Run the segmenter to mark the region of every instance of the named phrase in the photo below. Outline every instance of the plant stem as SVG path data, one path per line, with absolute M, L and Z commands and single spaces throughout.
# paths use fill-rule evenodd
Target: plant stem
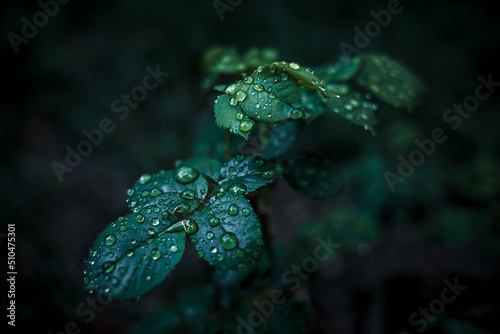
M 225 149 L 224 149 L 226 157 L 226 160 L 228 160 L 232 159 L 231 148 L 231 134 L 229 129 L 226 129 L 225 144 Z

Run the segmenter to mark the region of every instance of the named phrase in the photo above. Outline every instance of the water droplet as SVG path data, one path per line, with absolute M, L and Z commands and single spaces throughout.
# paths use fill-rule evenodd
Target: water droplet
M 195 194 L 194 190 L 190 189 L 188 189 L 183 192 L 182 192 L 180 196 L 185 199 L 191 200 L 194 199 L 195 195 Z
M 84 277 L 84 284 L 87 285 L 90 281 L 91 280 L 87 277 Z
M 119 282 L 119 280 L 115 277 L 113 277 L 112 280 L 112 284 L 117 285 Z
M 244 216 L 248 216 L 250 212 L 250 211 L 249 209 L 245 207 L 245 208 L 242 209 L 242 213 Z
M 240 131 L 245 132 L 247 132 L 251 130 L 253 126 L 252 122 L 248 121 L 249 120 L 245 120 L 241 122 L 240 121 L 239 127 Z
M 236 195 L 241 195 L 245 193 L 246 193 L 247 189 L 245 185 L 240 183 L 235 183 L 237 184 L 233 184 L 228 190 L 228 192 L 233 194 Z
M 143 222 L 144 220 L 144 216 L 141 214 L 137 214 L 136 219 L 137 222 Z
M 256 84 L 254 84 L 253 87 L 254 90 L 259 92 L 264 90 L 265 89 L 263 85 L 258 83 Z
M 292 119 L 296 119 L 301 118 L 305 115 L 304 114 L 301 110 L 297 109 L 293 109 L 290 114 L 290 116 Z
M 287 81 L 288 79 L 288 75 L 286 73 L 282 73 L 281 76 L 282 81 Z
M 151 189 L 150 194 L 153 198 L 154 197 L 161 195 L 163 193 L 161 189 L 157 188 L 153 188 L 154 189 Z
M 236 256 L 242 258 L 240 257 L 244 257 L 244 251 L 240 249 L 236 250 Z
M 173 245 L 170 247 L 170 251 L 173 253 L 176 253 L 178 251 L 178 247 L 177 245 Z
M 139 179 L 139 183 L 144 184 L 148 183 L 151 179 L 152 178 L 151 175 L 147 174 L 142 175 Z
M 278 97 L 277 96 L 275 93 L 269 93 L 269 97 L 274 99 Z
M 214 236 L 214 233 L 210 231 L 206 234 L 207 239 L 211 240 Z
M 198 242 L 198 240 L 193 238 L 191 240 L 190 238 L 190 242 L 192 245 L 196 245 Z
M 245 264 L 241 263 L 239 265 L 238 263 L 237 270 L 240 271 L 247 271 L 248 269 L 248 268 Z
M 244 114 L 240 112 L 237 112 L 236 115 L 236 119 L 238 120 L 242 120 L 244 116 Z
M 119 229 L 121 229 L 119 230 L 123 232 L 127 231 L 127 227 L 123 225 L 122 226 L 121 225 Z
M 220 221 L 219 219 L 215 217 L 211 217 L 209 220 L 209 225 L 212 227 L 214 227 L 218 225 Z
M 238 101 L 233 97 L 231 97 L 230 101 L 230 105 L 232 106 L 236 106 L 238 103 Z
M 245 100 L 247 96 L 246 92 L 242 90 L 239 90 L 237 91 L 235 96 L 237 101 L 241 102 Z
M 236 248 L 237 244 L 238 244 L 238 240 L 234 233 L 230 232 L 226 232 L 222 234 L 219 239 L 220 242 L 222 247 L 228 250 L 232 250 L 232 249 Z
M 183 226 L 186 233 L 189 234 L 193 234 L 197 232 L 198 230 L 198 225 L 193 219 L 189 218 L 182 221 Z
M 237 88 L 235 84 L 232 84 L 228 86 L 225 91 L 227 95 L 228 94 L 233 96 L 236 91 L 236 87 Z
M 244 78 L 243 82 L 249 84 L 253 83 L 253 78 L 252 76 L 248 76 Z
M 202 257 L 206 254 L 204 252 L 200 250 L 200 251 L 197 252 L 197 255 L 200 257 Z
M 216 247 L 212 247 L 210 251 L 212 251 L 210 252 L 214 254 L 218 252 L 216 251 L 218 251 Z
M 175 174 L 175 178 L 179 183 L 186 184 L 191 182 L 195 180 L 199 175 L 198 171 L 195 169 L 191 167 L 185 166 L 183 166 L 176 169 Z
M 115 266 L 116 266 L 115 262 L 110 261 L 105 263 L 104 262 L 103 268 L 104 272 L 109 273 L 114 270 Z
M 295 70 L 301 69 L 300 68 L 299 64 L 298 64 L 294 62 L 293 62 L 289 64 L 289 67 Z
M 259 109 L 261 106 L 258 102 L 255 106 L 256 109 Z
M 111 234 L 105 237 L 105 243 L 107 246 L 111 246 L 112 245 L 116 242 L 116 236 L 113 234 Z
M 231 204 L 228 209 L 228 214 L 232 216 L 234 216 L 238 214 L 239 210 L 238 206 L 234 204 Z
M 190 208 L 189 204 L 188 204 L 184 202 L 180 202 L 179 205 L 178 203 L 174 209 L 174 212 L 178 212 L 180 213 L 188 211 Z
M 135 191 L 134 189 L 128 189 L 127 194 L 129 196 L 134 196 L 132 195 L 136 192 Z
M 158 250 L 157 248 L 152 251 L 151 256 L 153 260 L 157 260 L 161 257 L 162 253 L 159 249 Z
M 126 256 L 128 257 L 132 257 L 134 255 L 134 251 L 129 249 L 129 250 L 126 251 Z
M 256 244 L 260 246 L 263 245 L 263 240 L 260 238 L 256 240 Z
M 160 220 L 157 218 L 153 218 L 152 221 L 152 225 L 154 226 L 158 226 L 160 224 Z
M 156 234 L 156 231 L 152 228 L 150 228 L 147 230 L 148 234 L 152 235 Z
M 272 179 L 275 175 L 275 174 L 274 170 L 268 170 L 266 171 L 262 174 L 262 177 L 265 179 Z

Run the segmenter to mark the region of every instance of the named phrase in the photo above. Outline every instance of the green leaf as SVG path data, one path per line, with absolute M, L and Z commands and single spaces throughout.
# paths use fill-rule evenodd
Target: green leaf
M 217 98 L 215 105 L 215 111 L 217 124 L 222 127 L 229 128 L 231 132 L 242 136 L 247 140 L 248 134 L 254 125 L 253 120 L 265 123 L 272 123 L 283 122 L 303 117 L 305 113 L 300 109 L 301 99 L 300 87 L 296 80 L 292 78 L 283 70 L 272 65 L 258 66 L 251 76 L 230 85 L 226 89 L 226 95 L 222 95 Z M 250 124 L 248 117 L 252 120 Z
M 229 95 L 225 94 L 219 96 L 215 101 L 214 109 L 216 118 L 216 122 L 218 126 L 229 129 L 233 133 L 241 136 L 247 141 L 250 133 L 255 124 L 242 110 L 240 105 L 235 104 L 235 98 Z
M 140 177 L 139 181 L 128 191 L 127 203 L 133 211 L 140 210 L 141 206 L 154 204 L 171 213 L 180 212 L 188 212 L 194 210 L 202 202 L 206 195 L 207 189 L 207 181 L 198 171 L 190 167 L 182 166 L 173 171 L 165 171 L 152 175 L 146 174 Z
M 350 80 L 358 71 L 360 67 L 361 61 L 361 57 L 349 58 L 345 57 L 341 57 L 335 64 L 318 69 L 316 72 L 317 75 L 328 83 L 340 82 L 344 82 Z
M 300 86 L 308 89 L 317 91 L 321 94 L 326 98 L 338 98 L 339 96 L 327 88 L 324 81 L 317 77 L 311 69 L 302 67 L 298 64 L 294 62 L 290 63 L 282 62 L 275 62 L 270 66 L 275 66 L 283 70 L 294 78 Z
M 253 210 L 247 199 L 242 196 L 220 193 L 218 195 L 210 199 L 208 205 L 200 210 L 194 212 L 191 218 L 197 223 L 199 228 L 197 232 L 188 236 L 197 251 L 199 256 L 217 268 L 226 269 L 230 269 L 242 271 L 251 270 L 255 267 L 255 259 L 259 257 L 261 246 L 263 242 L 262 238 L 261 227 Z
M 264 158 L 269 159 L 275 158 L 281 155 L 291 148 L 297 139 L 299 124 L 298 122 L 288 122 L 290 123 L 278 124 L 271 127 L 272 131 L 271 135 L 267 139 L 264 144 L 263 154 L 262 154 Z
M 240 195 L 249 193 L 273 181 L 276 175 L 276 166 L 269 161 L 258 156 L 242 156 L 240 155 L 226 162 L 222 167 L 219 182 L 219 189 L 221 189 L 232 194 Z
M 283 304 L 277 305 L 270 317 L 267 324 L 267 332 L 275 334 L 299 334 L 304 332 L 310 321 L 311 308 L 309 299 L 292 299 L 290 300 L 286 300 Z
M 315 91 L 307 90 L 309 89 L 302 88 L 302 104 L 305 114 L 305 121 L 309 124 L 318 117 L 323 114 L 326 109 L 325 104 L 325 99 L 320 94 Z
M 410 70 L 398 62 L 384 55 L 376 54 L 365 54 L 359 56 L 362 62 L 361 67 L 354 79 L 357 83 L 369 90 L 377 97 L 389 104 L 397 108 L 413 108 L 419 103 L 425 90 L 423 85 L 419 78 L 414 75 Z
M 330 99 L 325 101 L 326 105 L 333 111 L 339 115 L 352 122 L 365 128 L 365 130 L 369 130 L 373 133 L 375 133 L 374 125 L 377 123 L 375 112 L 378 108 L 378 104 L 372 101 L 371 100 L 371 93 L 365 94 L 364 96 L 358 91 L 352 90 L 350 86 L 346 84 L 329 84 L 328 87 L 333 91 L 337 92 L 341 97 L 338 99 Z
M 161 282 L 172 269 L 180 260 L 184 251 L 185 243 L 185 232 L 165 233 L 171 222 L 156 204 L 144 207 L 139 211 L 120 218 L 111 224 L 99 234 L 91 250 L 86 263 L 84 282 L 86 289 L 106 294 L 118 300 L 130 300 L 141 296 L 148 292 Z
M 328 159 L 312 154 L 296 154 L 287 158 L 284 164 L 284 168 L 283 172 L 286 179 L 293 188 L 304 195 L 316 199 L 328 199 L 338 194 L 342 189 L 344 185 L 344 180 Z
M 251 48 L 241 56 L 235 47 L 213 47 L 206 52 L 203 58 L 202 65 L 204 72 L 209 76 L 205 85 L 206 88 L 211 87 L 217 80 L 221 74 L 238 74 L 247 71 L 252 71 L 260 65 L 270 63 L 278 58 L 278 52 L 272 48 L 264 48 L 259 50 L 258 48 Z
M 220 170 L 222 166 L 221 162 L 215 159 L 208 157 L 192 157 L 181 162 L 177 167 L 186 166 L 191 167 L 196 169 L 205 176 L 213 181 L 219 179 L 220 174 Z

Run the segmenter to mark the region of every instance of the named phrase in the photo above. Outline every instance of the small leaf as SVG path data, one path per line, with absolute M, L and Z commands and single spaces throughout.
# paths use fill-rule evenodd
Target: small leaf
M 321 68 L 316 71 L 317 75 L 327 82 L 327 83 L 342 82 L 350 80 L 358 71 L 360 67 L 361 61 L 361 57 L 349 58 L 345 57 L 341 57 L 335 64 L 322 68 Z
M 267 332 L 278 334 L 299 334 L 304 332 L 310 322 L 311 312 L 309 299 L 290 299 L 279 305 L 278 304 L 270 317 L 267 324 Z
M 182 166 L 186 166 L 191 167 L 196 169 L 205 176 L 212 180 L 216 180 L 219 178 L 222 165 L 218 160 L 208 157 L 193 157 L 188 159 L 181 162 L 178 167 Z
M 276 158 L 284 153 L 293 146 L 297 138 L 298 133 L 299 123 L 297 122 L 288 122 L 290 123 L 278 124 L 272 127 L 272 132 L 270 136 L 265 143 L 262 156 L 265 158 L 268 159 Z
M 398 62 L 384 55 L 374 54 L 365 54 L 359 56 L 362 62 L 361 67 L 354 79 L 357 83 L 369 90 L 377 97 L 389 104 L 397 108 L 414 108 L 420 101 L 425 89 L 419 78 L 414 75 L 411 71 Z
M 320 156 L 309 154 L 296 154 L 287 158 L 284 164 L 284 175 L 286 179 L 294 189 L 306 196 L 316 199 L 328 199 L 338 194 L 342 189 L 344 185 L 343 177 L 338 173 L 329 160 Z
M 223 189 L 226 192 L 239 195 L 246 194 L 255 190 L 264 185 L 273 181 L 276 175 L 276 166 L 269 161 L 258 156 L 254 157 L 248 156 L 238 156 L 223 164 L 221 171 L 221 177 L 219 181 L 219 187 Z
M 338 98 L 338 95 L 328 89 L 325 82 L 316 76 L 314 74 L 312 70 L 307 68 L 301 67 L 298 63 L 274 62 L 273 65 L 280 68 L 292 76 L 297 82 L 300 86 L 308 89 L 317 91 L 321 94 L 326 98 Z
M 218 126 L 229 129 L 234 134 L 241 135 L 246 141 L 255 123 L 242 111 L 241 106 L 235 103 L 235 98 L 229 95 L 225 94 L 220 96 L 216 99 L 214 109 L 216 118 L 216 122 Z
M 182 166 L 173 171 L 165 171 L 152 175 L 144 174 L 139 180 L 128 192 L 127 203 L 132 210 L 140 210 L 142 205 L 150 205 L 154 204 L 171 213 L 178 212 L 188 212 L 194 210 L 202 202 L 206 195 L 207 189 L 207 181 L 198 171 L 190 167 Z
M 198 224 L 199 230 L 195 233 L 188 236 L 197 251 L 199 256 L 217 268 L 226 269 L 230 269 L 242 271 L 253 270 L 255 263 L 255 259 L 259 257 L 261 246 L 263 242 L 260 224 L 249 202 L 243 196 L 219 193 L 221 194 L 211 198 L 207 206 L 199 210 L 194 212 L 191 218 Z
M 325 99 L 320 94 L 315 91 L 307 90 L 309 89 L 302 88 L 302 104 L 305 114 L 305 121 L 309 124 L 318 117 L 323 114 L 326 109 L 325 104 Z
M 85 288 L 89 290 L 95 290 L 119 300 L 130 300 L 141 296 L 148 292 L 161 282 L 172 269 L 180 260 L 184 251 L 185 243 L 185 232 L 165 233 L 171 222 L 163 215 L 158 206 L 150 205 L 143 208 L 139 211 L 120 218 L 111 224 L 99 234 L 91 250 L 86 263 Z
M 202 65 L 204 71 L 208 76 L 208 81 L 205 86 L 206 88 L 210 87 L 217 82 L 218 77 L 222 74 L 238 74 L 247 71 L 252 71 L 260 65 L 270 63 L 278 58 L 278 54 L 276 50 L 272 48 L 262 48 L 264 49 L 250 48 L 244 55 L 239 55 L 237 49 L 232 47 L 213 47 L 206 52 L 203 58 Z
M 365 130 L 369 130 L 373 133 L 375 133 L 374 125 L 377 123 L 375 112 L 378 108 L 378 104 L 371 101 L 371 92 L 363 96 L 360 92 L 353 90 L 346 84 L 329 84 L 328 87 L 333 91 L 337 92 L 341 97 L 338 99 L 330 99 L 325 101 L 326 105 L 333 111 L 339 115 L 352 122 L 365 128 Z

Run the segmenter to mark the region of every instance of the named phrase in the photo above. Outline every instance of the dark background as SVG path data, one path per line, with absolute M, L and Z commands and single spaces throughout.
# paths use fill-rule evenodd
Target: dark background
M 202 53 L 212 45 L 233 45 L 243 51 L 252 46 L 277 48 L 281 59 L 314 67 L 337 60 L 340 42 L 353 43 L 355 25 L 361 28 L 372 19 L 369 11 L 386 9 L 387 1 L 244 1 L 220 20 L 211 1 L 70 1 L 15 54 L 6 36 L 10 31 L 20 35 L 23 15 L 30 19 L 41 8 L 34 2 L 2 3 L 2 54 L 3 75 L 0 128 L 2 148 L 0 173 L 1 233 L 6 233 L 7 222 L 17 224 L 17 326 L 35 326 L 38 332 L 62 332 L 67 321 L 75 321 L 84 333 L 126 333 L 142 316 L 159 306 L 174 304 L 174 290 L 209 282 L 211 268 L 189 251 L 173 273 L 157 289 L 139 301 L 109 304 L 90 323 L 75 311 L 88 295 L 81 289 L 84 260 L 96 236 L 107 224 L 128 211 L 125 201 L 126 190 L 143 174 L 173 168 L 175 161 L 196 153 L 202 127 L 213 121 L 214 92 L 205 92 L 200 85 L 203 77 L 199 65 Z M 338 255 L 322 264 L 315 276 L 302 285 L 301 294 L 312 298 L 314 319 L 310 333 L 382 333 L 417 332 L 408 322 L 408 316 L 440 295 L 444 280 L 456 278 L 469 288 L 439 316 L 427 333 L 498 333 L 499 289 L 500 220 L 499 91 L 493 94 L 455 131 L 441 119 L 444 111 L 474 93 L 480 75 L 500 81 L 498 69 L 500 29 L 492 1 L 401 1 L 404 8 L 363 51 L 383 52 L 405 64 L 425 82 L 428 92 L 423 104 L 413 112 L 380 106 L 377 137 L 340 118 L 316 123 L 300 140 L 298 147 L 332 152 L 337 166 L 347 177 L 347 189 L 334 200 L 315 202 L 296 193 L 281 179 L 273 190 L 273 208 L 269 225 L 284 269 L 301 260 L 292 256 L 299 247 L 294 226 L 324 222 L 331 227 L 332 239 L 341 244 Z M 383 175 L 386 170 L 396 172 L 399 154 L 406 157 L 415 148 L 414 139 L 428 138 L 435 127 L 442 127 L 449 138 L 394 192 L 390 192 Z M 74 148 L 84 137 L 81 130 L 95 129 L 104 117 L 112 119 L 116 127 L 72 173 L 66 173 L 60 183 L 50 165 L 55 161 L 64 162 L 67 144 Z M 157 66 L 171 75 L 122 121 L 111 111 L 110 103 L 142 82 L 146 66 Z M 345 215 L 344 208 L 356 208 L 356 219 L 366 223 L 335 227 L 335 215 Z

